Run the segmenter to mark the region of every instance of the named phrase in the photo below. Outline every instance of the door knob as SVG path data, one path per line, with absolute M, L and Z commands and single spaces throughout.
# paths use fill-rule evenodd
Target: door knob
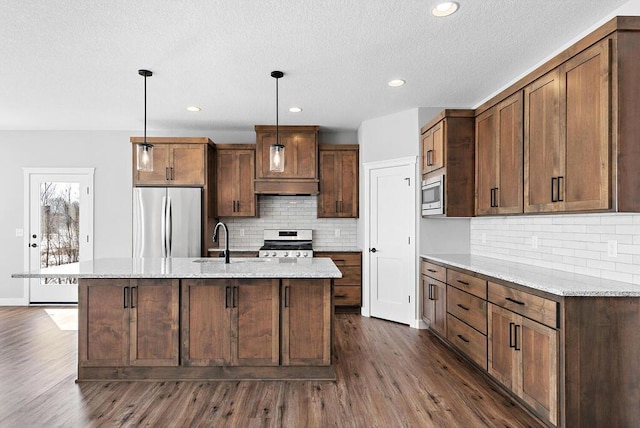
M 38 246 L 36 245 L 38 244 L 34 243 L 30 245 L 30 247 L 35 248 Z
M 377 250 L 374 246 L 374 248 L 370 248 L 369 251 L 370 252 L 374 253 L 378 251 Z

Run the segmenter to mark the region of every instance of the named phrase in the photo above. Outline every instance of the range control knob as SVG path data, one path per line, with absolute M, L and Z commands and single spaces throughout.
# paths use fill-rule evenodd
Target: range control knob
M 302 254 L 303 257 L 308 257 L 308 252 L 306 251 L 305 250 Z
M 272 257 L 276 257 L 276 253 L 274 250 L 271 254 Z
M 283 255 L 283 257 L 288 257 L 289 255 L 289 253 L 288 252 L 284 252 Z
M 296 251 L 296 257 L 300 257 L 301 255 L 302 254 L 298 251 L 297 253 Z
M 269 252 L 264 252 L 263 255 L 263 257 L 268 257 L 269 256 Z

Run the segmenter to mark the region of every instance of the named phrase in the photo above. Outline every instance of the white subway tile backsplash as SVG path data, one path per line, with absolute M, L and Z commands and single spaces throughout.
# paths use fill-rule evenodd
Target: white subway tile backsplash
M 604 278 L 640 284 L 640 214 L 628 214 L 608 213 L 596 214 L 557 215 L 472 218 L 470 222 L 470 254 L 492 257 Z M 617 241 L 617 257 L 608 257 L 608 241 Z M 537 236 L 537 249 L 533 244 L 533 236 Z M 483 233 L 487 241 L 482 242 Z
M 237 248 L 258 249 L 263 243 L 264 237 L 263 233 L 264 229 L 313 229 L 314 248 L 330 247 L 334 249 L 354 249 L 357 245 L 357 219 L 327 218 L 317 218 L 317 196 L 295 196 L 261 195 L 258 199 L 260 217 L 243 218 L 229 217 L 222 218 L 229 228 L 230 238 L 230 247 Z M 335 236 L 335 229 L 340 229 L 340 237 Z M 240 229 L 244 229 L 244 236 L 240 235 Z

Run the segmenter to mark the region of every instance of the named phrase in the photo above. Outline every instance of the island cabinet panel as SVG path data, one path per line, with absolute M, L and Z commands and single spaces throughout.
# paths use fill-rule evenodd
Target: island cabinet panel
M 331 280 L 327 279 L 282 279 L 282 365 L 289 366 L 327 366 L 331 364 L 331 335 L 332 323 Z
M 140 365 L 149 366 L 176 366 L 178 362 L 178 297 L 179 281 L 166 279 L 140 280 L 118 279 L 81 279 L 79 286 L 79 367 L 120 367 Z
M 182 364 L 188 366 L 226 366 L 230 365 L 249 366 L 279 365 L 279 281 L 266 279 L 202 279 L 200 280 L 184 280 L 182 286 Z

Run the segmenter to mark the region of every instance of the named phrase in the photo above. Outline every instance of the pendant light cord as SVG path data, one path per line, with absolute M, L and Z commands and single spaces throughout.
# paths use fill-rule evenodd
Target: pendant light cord
M 276 145 L 280 145 L 279 138 L 279 133 L 278 129 L 279 125 L 279 108 L 278 110 L 279 102 L 279 93 L 278 84 L 279 78 L 276 77 L 276 128 Z
M 146 135 L 147 137 L 147 131 L 146 127 L 147 123 L 147 77 L 148 76 L 144 75 L 144 130 L 143 145 L 146 146 L 147 144 Z

